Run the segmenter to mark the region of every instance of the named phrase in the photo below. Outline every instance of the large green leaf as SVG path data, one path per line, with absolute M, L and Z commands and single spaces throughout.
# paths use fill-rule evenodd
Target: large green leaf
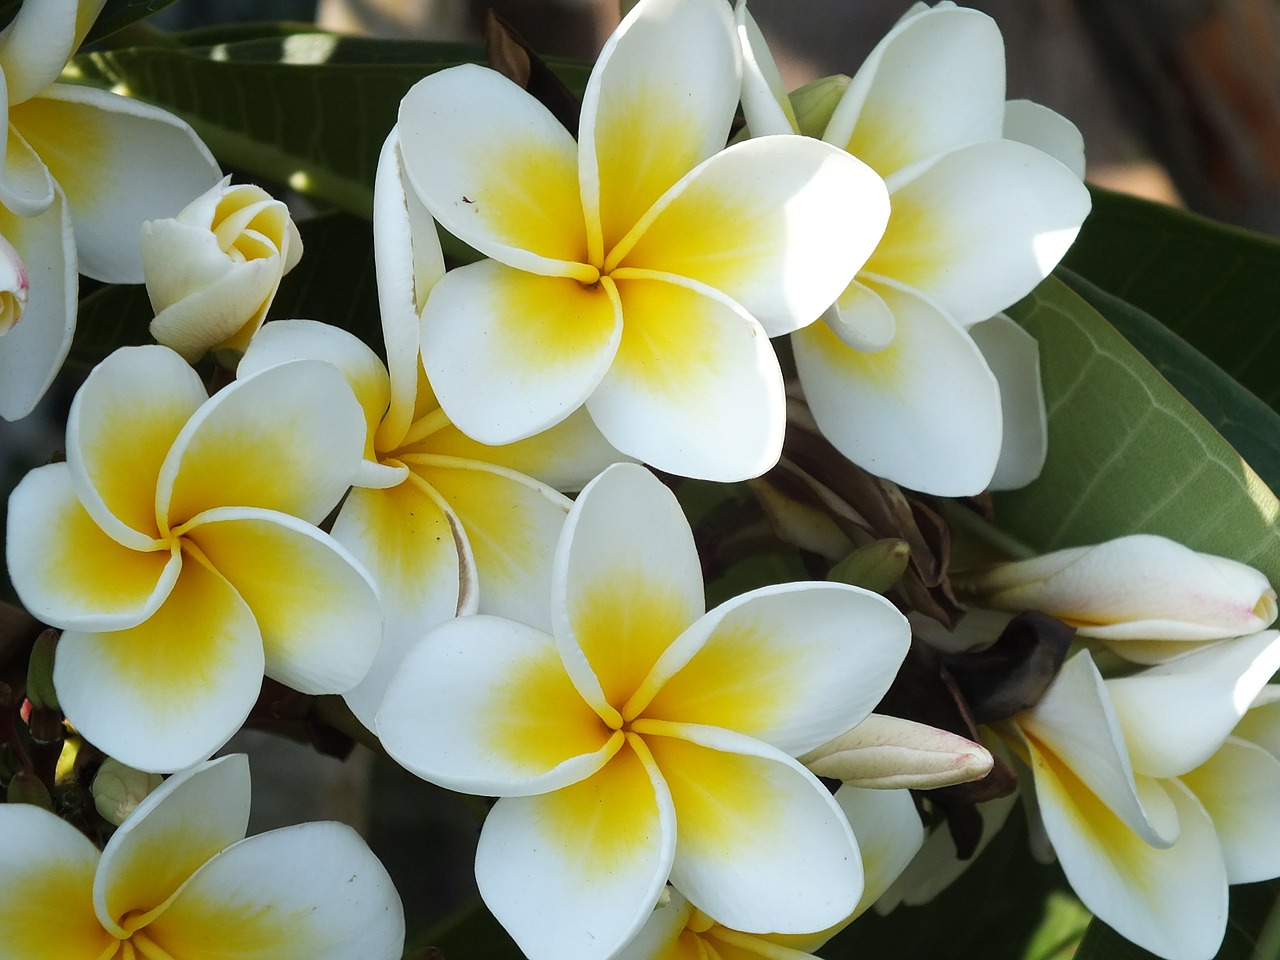
M 479 49 L 468 45 L 378 41 L 310 31 L 279 35 L 268 30 L 265 35 L 204 46 L 145 47 L 92 52 L 75 60 L 83 81 L 120 90 L 169 110 L 191 123 L 223 162 L 253 176 L 283 183 L 367 218 L 371 214 L 373 181 L 379 149 L 395 121 L 400 99 L 411 86 L 428 73 L 481 58 Z M 554 67 L 572 88 L 583 89 L 587 67 L 558 62 Z
M 1203 551 L 1228 556 L 1260 568 L 1273 582 L 1280 582 L 1280 501 L 1211 425 L 1100 315 L 1060 281 L 1050 278 L 1009 312 L 1038 339 L 1049 418 L 1049 455 L 1041 477 L 1025 489 L 996 496 L 996 520 L 1001 529 L 1039 551 L 1106 540 L 1132 532 L 1160 533 Z
M 1194 347 L 1147 313 L 1108 293 L 1072 271 L 1060 269 L 1057 274 L 1069 287 L 1110 322 L 1209 422 L 1245 459 L 1273 491 L 1280 490 L 1280 415 L 1247 390 Z
M 175 0 L 107 0 L 95 22 L 85 39 L 85 44 L 91 44 L 151 15 L 175 2 Z M 29 0 L 29 2 L 40 2 L 40 0 Z
M 1280 406 L 1280 379 L 1274 375 L 1274 359 L 1280 336 L 1275 310 L 1280 302 L 1280 242 L 1160 204 L 1093 188 L 1094 208 L 1063 264 L 1097 285 L 1162 321 L 1274 408 Z

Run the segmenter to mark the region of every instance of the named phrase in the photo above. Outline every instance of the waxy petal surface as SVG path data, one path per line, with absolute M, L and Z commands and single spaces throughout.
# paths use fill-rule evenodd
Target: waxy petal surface
M 226 580 L 194 558 L 184 555 L 181 573 L 165 603 L 144 624 L 125 630 L 105 633 L 63 632 L 55 664 L 54 681 L 61 706 L 69 719 L 87 739 L 126 764 L 145 771 L 174 771 L 208 757 L 238 729 L 258 696 L 264 666 L 261 640 L 253 615 Z
M 641 220 L 633 246 L 610 254 L 610 263 L 678 275 L 724 292 L 758 320 L 771 338 L 813 323 L 841 293 L 874 250 L 889 219 L 889 197 L 882 181 L 869 167 L 835 147 L 810 138 L 783 136 L 748 140 L 717 153 L 678 184 Z
M 100 926 L 93 911 L 92 888 L 99 853 L 88 838 L 50 812 L 30 804 L 16 803 L 0 805 L 0 831 L 6 839 L 0 854 L 0 930 L 5 931 L 0 953 L 6 960 L 65 960 L 69 957 L 100 958 L 116 941 Z
M 144 935 L 170 957 L 204 957 L 208 960 L 392 960 L 402 954 L 404 935 L 403 907 L 386 870 L 351 827 L 335 822 L 299 824 L 252 837 L 226 849 L 199 870 L 162 914 L 145 929 Z
M 1027 100 L 1011 100 L 1006 103 L 1002 137 L 1033 146 L 1058 160 L 1082 181 L 1085 175 L 1085 147 L 1082 134 L 1073 122 L 1046 106 Z
M 41 621 L 74 630 L 112 630 L 135 626 L 152 615 L 170 594 L 182 562 L 170 548 L 145 553 L 125 547 L 106 535 L 82 507 L 66 464 L 52 464 L 30 471 L 10 495 L 6 549 L 10 577 L 25 607 Z
M 644 737 L 672 794 L 679 836 L 670 881 L 699 908 L 729 928 L 756 933 L 808 933 L 831 926 L 851 913 L 862 893 L 863 877 L 857 846 L 844 815 L 822 783 L 790 757 L 756 740 L 716 728 L 641 720 L 633 728 Z
M 676 841 L 676 824 L 670 796 L 643 743 L 633 743 L 619 751 L 607 765 L 587 779 L 547 794 L 499 799 L 485 821 L 477 851 L 476 876 L 484 902 L 531 960 L 611 957 L 646 921 L 666 882 Z
M 13 217 L 34 217 L 46 212 L 58 194 L 54 181 L 47 167 L 17 129 L 6 123 L 5 130 L 0 133 L 4 154 L 4 163 L 0 170 L 0 208 Z M 9 113 L 8 106 L 0 106 L 0 115 L 7 119 Z M 0 92 L 3 92 L 3 74 L 0 72 Z
M 735 2 L 735 22 L 738 39 L 743 55 L 742 109 L 751 136 L 798 133 L 799 127 L 783 80 L 763 34 L 754 18 L 750 13 L 744 0 Z
M 157 527 L 156 490 L 162 465 L 185 424 L 209 397 L 197 373 L 172 350 L 158 346 L 125 347 L 112 353 L 91 372 L 73 400 L 67 424 L 67 461 L 79 498 L 101 528 L 119 542 L 138 551 L 154 547 L 155 539 L 165 533 Z
M 618 750 L 622 736 L 609 729 L 575 690 L 550 636 L 524 624 L 481 615 L 460 618 L 439 625 L 408 653 L 391 682 L 376 721 L 376 729 L 387 751 L 408 769 L 428 780 L 455 790 L 485 795 L 518 796 L 555 790 L 595 774 Z
M 1000 454 L 989 488 L 993 490 L 1009 490 L 1021 488 L 1036 479 L 1042 470 L 1048 450 L 1047 413 L 1040 374 L 1038 342 L 1003 313 L 998 315 L 976 324 L 967 331 L 982 354 L 999 385 L 1003 426 Z
M 1225 859 L 1228 882 L 1232 884 L 1256 882 L 1280 876 L 1280 782 L 1280 761 L 1255 744 L 1232 737 L 1205 763 L 1180 779 L 1195 794 L 1210 816 Z
M 201 512 L 222 506 L 255 507 L 284 512 L 316 524 L 324 518 L 349 486 L 361 461 L 366 431 L 362 410 L 337 367 L 323 361 L 302 360 L 270 368 L 221 390 L 188 421 L 161 468 L 156 512 L 174 526 L 188 521 Z
M 584 94 L 579 137 L 582 195 L 593 256 L 604 258 L 656 201 L 686 173 L 724 147 L 740 92 L 741 60 L 729 7 L 718 0 L 641 0 L 602 48 Z
M 144 220 L 175 216 L 194 198 L 213 186 L 222 176 L 215 159 L 189 125 L 168 112 L 133 99 L 85 86 L 55 84 L 33 99 L 11 108 L 10 119 L 40 156 L 65 193 L 75 227 L 81 273 L 111 283 L 138 283 L 143 281 L 140 247 L 135 241 Z
M 834 795 L 857 838 L 864 871 L 864 892 L 854 913 L 855 917 L 870 907 L 902 873 L 922 847 L 924 840 L 924 831 L 910 791 L 894 789 L 862 789 L 845 784 Z
M 973 9 L 953 8 L 928 11 L 902 20 L 876 47 L 853 78 L 822 138 L 846 149 L 885 177 L 912 165 L 967 145 L 1001 137 L 1005 103 L 1005 66 L 1003 42 L 998 26 L 989 16 Z
M 654 275 L 650 278 L 621 280 L 617 283 L 625 320 L 620 344 L 610 369 L 586 406 L 604 437 L 620 451 L 666 471 L 689 477 L 729 482 L 760 475 L 775 464 L 780 454 L 786 412 L 780 368 L 764 330 L 735 304 L 708 288 L 686 285 L 675 276 Z
M 432 74 L 411 88 L 401 102 L 398 123 L 403 169 L 421 201 L 444 228 L 479 251 L 517 269 L 552 276 L 571 276 L 583 272 L 587 249 L 577 173 L 577 147 L 571 134 L 531 95 L 495 71 L 474 65 L 463 65 Z
M 228 846 L 244 838 L 248 826 L 250 799 L 248 760 L 244 755 L 238 753 L 174 775 L 145 798 L 114 834 L 104 850 L 93 888 L 94 905 L 102 925 L 120 937 L 141 926 L 145 916 L 165 904 L 204 863 Z
M 644 685 L 654 696 L 643 709 L 644 717 L 723 727 L 762 741 L 797 757 L 847 731 L 866 717 L 887 691 L 910 644 L 910 628 L 901 613 L 880 595 L 846 585 L 805 583 L 768 586 L 734 598 L 711 611 L 681 636 L 661 659 Z
M 511 269 L 491 259 L 455 269 L 436 285 L 422 315 L 422 361 L 444 411 L 461 430 L 483 443 L 498 444 L 524 439 L 566 418 L 592 394 L 613 361 L 622 332 L 622 315 L 610 280 L 589 288 L 573 279 L 540 276 Z
M 1022 298 L 1052 271 L 1074 239 L 1091 206 L 1088 192 L 1078 178 L 1059 162 L 1031 146 L 1006 140 L 994 140 L 959 149 L 942 157 L 919 176 L 891 193 L 893 212 L 883 239 L 864 267 L 865 274 L 889 278 L 923 292 L 965 326 L 987 318 Z
M 77 44 L 77 28 L 78 0 L 47 0 L 41 3 L 22 6 L 0 39 L 0 70 L 8 84 L 9 104 L 20 103 L 42 91 L 57 79 Z
M 642 466 L 621 463 L 606 470 L 583 490 L 569 515 L 555 560 L 553 579 L 553 629 L 564 663 L 582 697 L 603 716 L 620 710 L 644 680 L 665 649 L 706 610 L 700 563 L 690 528 L 674 495 Z
M 999 386 L 974 341 L 935 305 L 907 291 L 876 284 L 874 289 L 894 312 L 898 333 L 888 347 L 876 352 L 861 352 L 848 347 L 822 322 L 791 335 L 796 364 L 809 407 L 824 436 L 847 458 L 869 471 L 908 488 L 943 496 L 973 495 L 984 490 L 993 475 L 1001 446 L 1002 417 Z

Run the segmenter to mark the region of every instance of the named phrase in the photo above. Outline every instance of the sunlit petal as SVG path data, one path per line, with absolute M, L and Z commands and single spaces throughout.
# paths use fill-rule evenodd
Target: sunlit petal
M 614 960 L 707 960 L 703 945 L 699 944 L 696 935 L 686 929 L 695 912 L 693 905 L 675 889 L 669 886 L 642 928 L 625 948 L 615 956 Z
M 1047 413 L 1040 375 L 1038 342 L 1003 313 L 974 325 L 968 332 L 979 349 L 996 379 L 1000 390 L 1003 429 L 999 459 L 989 487 L 993 490 L 1008 490 L 1021 488 L 1036 479 L 1042 470 L 1048 451 Z
M 988 486 L 998 460 L 1001 443 L 1002 415 L 998 384 L 973 340 L 935 305 L 904 290 L 876 284 L 875 291 L 894 312 L 897 333 L 889 347 L 873 353 L 850 349 L 822 322 L 791 335 L 796 364 L 808 404 L 824 436 L 847 458 L 865 469 L 911 489 L 946 496 L 974 495 Z
M 350 827 L 336 823 L 306 823 L 251 837 L 226 849 L 199 869 L 166 910 L 142 931 L 148 940 L 172 957 L 199 957 L 208 960 L 359 960 L 399 956 L 403 950 L 404 924 L 401 902 L 384 867 Z
M 401 102 L 398 125 L 403 170 L 428 211 L 450 232 L 483 253 L 516 268 L 550 276 L 582 276 L 587 253 L 585 229 L 577 180 L 577 148 L 571 134 L 531 95 L 495 71 L 473 65 L 463 65 L 432 74 L 411 88 Z
M 835 798 L 850 824 L 858 843 L 863 865 L 865 884 L 862 897 L 852 916 L 856 917 L 870 907 L 902 873 L 921 848 L 924 840 L 924 830 L 910 790 L 862 789 L 845 784 L 835 793 Z
M 861 894 L 864 880 L 858 850 L 846 819 L 826 787 L 787 755 L 753 739 L 715 728 L 640 719 L 632 727 L 644 737 L 672 794 L 679 836 L 670 881 L 699 908 L 729 928 L 758 933 L 806 933 L 827 928 L 851 913 Z
M 889 198 L 881 178 L 867 166 L 837 148 L 807 137 L 782 136 L 753 139 L 727 148 L 693 170 L 638 223 L 632 245 L 628 243 L 609 254 L 609 262 L 683 276 L 724 292 L 759 320 L 770 336 L 778 336 L 813 322 L 842 292 L 879 242 L 889 218 Z
M 892 344 L 896 331 L 897 322 L 893 312 L 878 293 L 870 287 L 856 280 L 851 282 L 824 314 L 822 319 L 845 345 L 853 349 L 865 352 L 877 352 L 885 349 Z
M 440 624 L 409 652 L 391 682 L 375 724 L 384 747 L 403 766 L 422 777 L 452 789 L 486 795 L 517 796 L 554 790 L 595 774 L 618 750 L 623 736 L 608 728 L 574 689 L 550 636 L 523 624 L 482 615 L 465 617 Z
M 1205 763 L 1181 778 L 1201 802 L 1212 819 L 1226 865 L 1228 881 L 1232 884 L 1256 882 L 1280 876 L 1280 783 L 1280 761 L 1255 744 L 1232 737 Z
M 610 280 L 588 288 L 576 280 L 523 273 L 491 260 L 453 269 L 435 287 L 422 315 L 422 350 L 424 366 L 445 413 L 465 433 L 487 444 L 507 443 L 528 437 L 566 418 L 590 396 L 613 361 L 622 331 L 621 312 Z
M 165 603 L 145 622 L 131 629 L 105 633 L 63 632 L 53 675 L 60 703 L 71 722 L 92 743 L 128 765 L 147 771 L 173 771 L 208 757 L 239 728 L 256 699 L 263 674 L 262 643 L 251 611 L 224 579 L 191 556 L 185 556 L 182 571 Z
M 800 132 L 783 80 L 762 33 L 747 7 L 745 0 L 735 2 L 735 20 L 739 43 L 743 53 L 743 81 L 741 95 L 743 114 L 752 136 L 794 133 Z
M 253 613 L 265 649 L 265 674 L 305 694 L 341 693 L 355 685 L 366 674 L 382 639 L 382 614 L 376 590 L 365 571 L 336 541 L 311 525 L 290 516 L 254 508 L 225 507 L 198 515 L 185 531 L 185 538 L 196 545 L 216 570 L 227 579 Z
M 739 97 L 741 62 L 731 12 L 722 0 L 641 0 L 606 42 L 584 92 L 580 138 L 580 170 L 583 204 L 590 230 L 600 230 L 590 238 L 595 257 L 605 256 L 667 190 L 696 165 L 723 148 Z
M 163 603 L 177 579 L 181 562 L 176 552 L 168 548 L 146 552 L 126 548 L 104 533 L 80 504 L 66 464 L 51 464 L 29 472 L 10 496 L 6 548 L 10 578 L 26 609 L 43 621 L 66 629 L 111 630 L 134 626 L 152 615 Z
M 767 586 L 727 601 L 696 623 L 663 655 L 627 713 L 643 709 L 645 717 L 719 726 L 759 739 L 795 757 L 803 754 L 854 727 L 878 704 L 896 675 L 910 643 L 910 628 L 901 613 L 880 595 L 845 585 L 804 583 Z
M 500 799 L 486 819 L 477 852 L 476 877 L 486 904 L 531 960 L 570 960 L 575 957 L 610 957 L 642 927 L 659 896 L 671 867 L 677 832 L 669 794 L 642 742 L 632 744 L 618 752 L 608 765 L 583 781 L 543 795 Z
M 66 195 L 75 227 L 81 273 L 106 282 L 137 283 L 143 280 L 138 234 L 144 220 L 175 216 L 194 198 L 215 184 L 222 175 L 214 158 L 189 125 L 168 112 L 139 101 L 86 86 L 56 83 L 35 98 L 11 108 L 10 121 L 37 151 Z
M 772 467 L 780 455 L 785 413 L 781 373 L 764 329 L 737 306 L 714 291 L 685 285 L 676 277 L 619 280 L 618 286 L 625 322 L 616 358 L 601 384 L 587 402 L 588 411 L 606 439 L 623 453 L 678 475 L 729 482 L 757 476 Z
M 699 557 L 686 519 L 674 495 L 643 467 L 622 463 L 608 469 L 586 486 L 570 513 L 555 561 L 553 615 L 557 641 L 569 673 L 583 697 L 605 716 L 623 707 L 663 652 L 706 609 Z

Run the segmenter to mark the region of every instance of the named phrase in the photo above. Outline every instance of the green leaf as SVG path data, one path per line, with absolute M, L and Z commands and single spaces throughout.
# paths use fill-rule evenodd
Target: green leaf
M 1276 322 L 1276 306 L 1280 301 L 1280 241 L 1156 203 L 1092 188 L 1094 208 L 1064 261 L 1064 265 L 1167 325 L 1273 408 L 1280 409 L 1280 379 L 1274 375 L 1274 359 L 1280 327 Z
M 1069 270 L 1060 270 L 1057 275 L 1076 293 L 1110 322 L 1209 422 L 1245 459 L 1273 491 L 1280 490 L 1280 415 L 1251 393 L 1200 352 L 1153 317 L 1103 290 Z
M 350 330 L 379 352 L 383 351 L 370 224 L 349 214 L 334 213 L 298 223 L 305 252 L 297 267 L 285 276 L 268 315 L 273 318 L 302 318 L 318 320 Z M 67 363 L 86 369 L 92 367 L 118 347 L 155 342 L 148 331 L 153 314 L 145 288 L 140 285 L 116 285 L 101 288 L 81 300 L 76 333 Z
M 1275 920 L 1280 881 L 1235 886 L 1231 888 L 1231 905 L 1223 944 L 1216 956 L 1216 960 L 1273 960 L 1277 955 Z M 1129 942 L 1101 921 L 1095 920 L 1090 926 L 1075 956 L 1077 960 L 1159 960 L 1153 954 Z
M 94 43 L 136 22 L 144 19 L 175 2 L 175 0 L 108 0 L 86 36 L 84 44 Z M 29 2 L 41 2 L 41 0 L 29 0 Z
M 310 31 L 189 47 L 148 47 L 100 51 L 76 58 L 75 64 L 85 82 L 116 89 L 169 110 L 191 123 L 221 161 L 252 176 L 281 183 L 362 216 L 371 217 L 373 181 L 379 149 L 395 122 L 400 98 L 420 78 L 450 66 L 479 59 L 480 49 L 469 45 L 379 41 Z M 572 89 L 584 88 L 588 67 L 562 62 L 553 65 Z
M 1162 534 L 1198 549 L 1258 566 L 1273 582 L 1280 582 L 1280 502 L 1241 457 L 1117 330 L 1059 280 L 1049 278 L 1009 313 L 1038 339 L 1049 420 L 1049 454 L 1042 476 L 1027 488 L 995 497 L 997 526 L 1037 551 L 1098 542 L 1135 532 Z

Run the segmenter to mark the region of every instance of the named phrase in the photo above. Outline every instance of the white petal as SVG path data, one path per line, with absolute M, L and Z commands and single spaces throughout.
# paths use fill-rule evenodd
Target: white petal
M 1280 761 L 1255 744 L 1232 737 L 1206 763 L 1180 778 L 1202 803 L 1211 818 L 1223 852 L 1229 884 L 1248 883 L 1280 877 Z
M 9 103 L 19 103 L 38 93 L 56 80 L 74 49 L 77 39 L 77 14 L 78 0 L 45 0 L 41 3 L 23 4 L 0 38 L 0 70 L 8 85 Z
M 865 883 L 863 895 L 854 913 L 855 918 L 877 900 L 903 872 L 924 843 L 924 832 L 919 815 L 909 790 L 862 789 L 846 784 L 836 791 L 835 799 L 846 816 L 858 841 L 863 864 Z
M 1074 175 L 1083 180 L 1085 175 L 1085 147 L 1083 138 L 1078 128 L 1070 120 L 1045 106 L 1026 100 L 1011 100 L 1006 103 L 1002 137 L 1036 147 L 1063 163 Z
M 743 80 L 741 96 L 743 113 L 752 136 L 794 133 L 800 132 L 781 75 L 758 25 L 748 10 L 745 0 L 735 2 L 735 20 L 739 42 L 743 52 Z
M 1003 313 L 988 320 L 975 324 L 968 332 L 982 353 L 1000 388 L 1003 428 L 1000 456 L 989 487 L 993 490 L 1011 490 L 1026 486 L 1038 477 L 1043 467 L 1048 451 L 1047 414 L 1040 375 L 1038 342 Z

